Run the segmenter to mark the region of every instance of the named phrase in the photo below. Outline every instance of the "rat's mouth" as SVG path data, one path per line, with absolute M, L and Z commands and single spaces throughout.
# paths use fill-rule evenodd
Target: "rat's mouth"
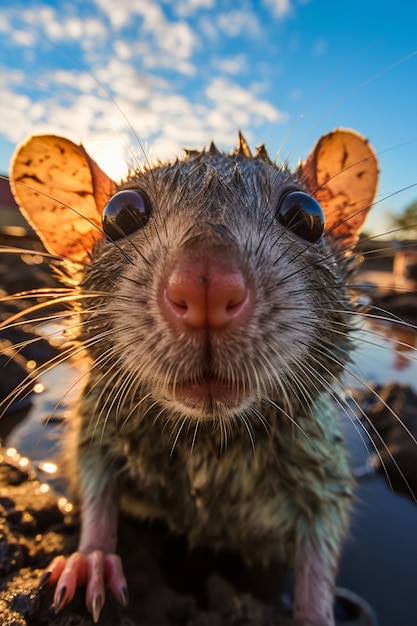
M 197 411 L 202 413 L 209 414 L 211 418 L 218 411 L 224 413 L 224 411 L 235 411 L 241 409 L 243 405 L 247 405 L 247 393 L 244 393 L 244 389 L 243 385 L 236 382 L 224 381 L 212 375 L 207 375 L 195 381 L 185 381 L 179 382 L 169 387 L 169 394 L 170 398 L 166 397 L 166 399 L 185 408 L 193 412 Z

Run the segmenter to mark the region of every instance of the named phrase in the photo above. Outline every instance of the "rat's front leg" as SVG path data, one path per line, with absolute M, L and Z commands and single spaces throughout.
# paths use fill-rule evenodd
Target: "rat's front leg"
M 327 547 L 321 549 L 311 546 L 300 546 L 297 552 L 295 567 L 295 588 L 294 623 L 298 626 L 334 626 L 333 606 L 337 557 Z
M 51 563 L 43 577 L 43 581 L 56 585 L 54 600 L 55 611 L 58 612 L 71 601 L 78 586 L 86 586 L 86 606 L 92 614 L 94 622 L 98 621 L 105 598 L 105 590 L 108 586 L 118 601 L 125 606 L 128 601 L 127 585 L 120 558 L 115 552 L 117 539 L 117 523 L 118 513 L 115 493 L 109 484 L 103 481 L 104 470 L 101 479 L 101 487 L 94 493 L 91 484 L 84 485 L 81 514 L 81 533 L 78 550 L 68 557 L 58 556 Z

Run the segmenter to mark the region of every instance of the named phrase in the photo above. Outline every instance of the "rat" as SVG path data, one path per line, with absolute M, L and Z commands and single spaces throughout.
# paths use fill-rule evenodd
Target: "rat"
M 80 318 L 72 331 L 75 350 L 84 354 L 89 367 L 75 413 L 75 434 L 70 453 L 81 509 L 80 543 L 75 554 L 56 556 L 44 574 L 42 583 L 55 584 L 54 606 L 57 613 L 72 600 L 77 586 L 86 586 L 86 606 L 98 623 L 108 587 L 123 606 L 128 604 L 128 586 L 117 550 L 117 523 L 120 510 L 148 520 L 164 520 L 172 532 L 187 536 L 190 545 L 238 551 L 249 562 L 282 559 L 295 571 L 294 623 L 300 626 L 334 625 L 333 598 L 339 557 L 348 526 L 353 484 L 336 410 L 338 389 L 352 350 L 355 306 L 349 294 L 349 280 L 357 262 L 353 248 L 376 191 L 379 167 L 373 149 L 359 133 L 338 128 L 320 139 L 307 159 L 293 172 L 271 160 L 264 145 L 252 154 L 242 134 L 232 153 L 220 152 L 214 143 L 201 151 L 186 151 L 183 159 L 139 168 L 118 186 L 105 175 L 82 146 L 52 135 L 30 137 L 15 153 L 10 176 L 13 192 L 22 211 L 40 236 L 69 291 L 60 296 Z

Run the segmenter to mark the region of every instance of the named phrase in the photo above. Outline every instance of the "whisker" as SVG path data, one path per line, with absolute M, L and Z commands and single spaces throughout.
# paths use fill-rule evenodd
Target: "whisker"
M 345 370 L 350 376 L 364 387 L 381 402 L 394 418 L 401 426 L 413 442 L 413 443 L 417 445 L 417 440 L 406 425 L 402 421 L 400 417 L 395 412 L 372 387 L 369 383 L 367 383 L 361 378 L 350 368 L 345 365 Z M 400 475 L 411 494 L 413 496 L 413 492 L 404 474 L 398 464 L 394 456 L 391 452 L 376 428 L 368 419 L 367 422 L 378 439 L 382 444 Z M 326 353 L 325 357 L 337 363 L 337 360 Z M 358 406 L 358 408 L 365 419 L 367 419 L 364 411 Z M 317 347 L 315 347 L 315 351 L 321 354 L 323 354 L 321 350 Z M 315 359 L 318 363 L 321 361 Z M 331 373 L 328 369 L 329 374 Z
M 368 443 L 370 443 L 374 449 L 376 454 L 381 461 L 386 479 L 392 491 L 392 484 L 387 470 L 382 462 L 382 458 L 375 443 L 370 439 L 365 440 L 364 434 L 369 435 L 363 423 L 355 418 L 348 406 L 340 399 L 340 392 L 335 391 L 328 380 L 319 374 L 319 373 L 314 367 L 310 367 L 306 362 L 302 365 L 310 375 L 318 381 L 322 389 L 329 392 L 336 403 L 349 420 L 359 437 L 366 451 L 368 451 Z M 337 385 L 340 386 L 340 382 L 335 378 L 332 378 Z M 351 400 L 355 402 L 354 398 L 350 396 Z M 390 452 L 387 447 L 388 454 L 392 456 Z M 330 369 L 326 372 L 331 375 Z M 367 416 L 363 413 L 365 417 Z
M 188 421 L 186 417 L 183 417 L 180 421 L 180 425 L 177 430 L 177 433 L 173 441 L 172 446 L 170 452 L 170 456 L 174 455 L 175 448 L 180 437 L 182 431 L 187 422 Z

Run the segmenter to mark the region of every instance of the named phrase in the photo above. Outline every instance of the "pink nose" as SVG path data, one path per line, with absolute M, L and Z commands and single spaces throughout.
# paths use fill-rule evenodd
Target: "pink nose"
M 236 263 L 223 256 L 217 254 L 209 259 L 203 259 L 191 256 L 179 261 L 171 272 L 166 281 L 162 297 L 162 308 L 168 320 L 183 328 L 220 330 L 243 323 L 251 307 L 251 293 L 244 275 Z

